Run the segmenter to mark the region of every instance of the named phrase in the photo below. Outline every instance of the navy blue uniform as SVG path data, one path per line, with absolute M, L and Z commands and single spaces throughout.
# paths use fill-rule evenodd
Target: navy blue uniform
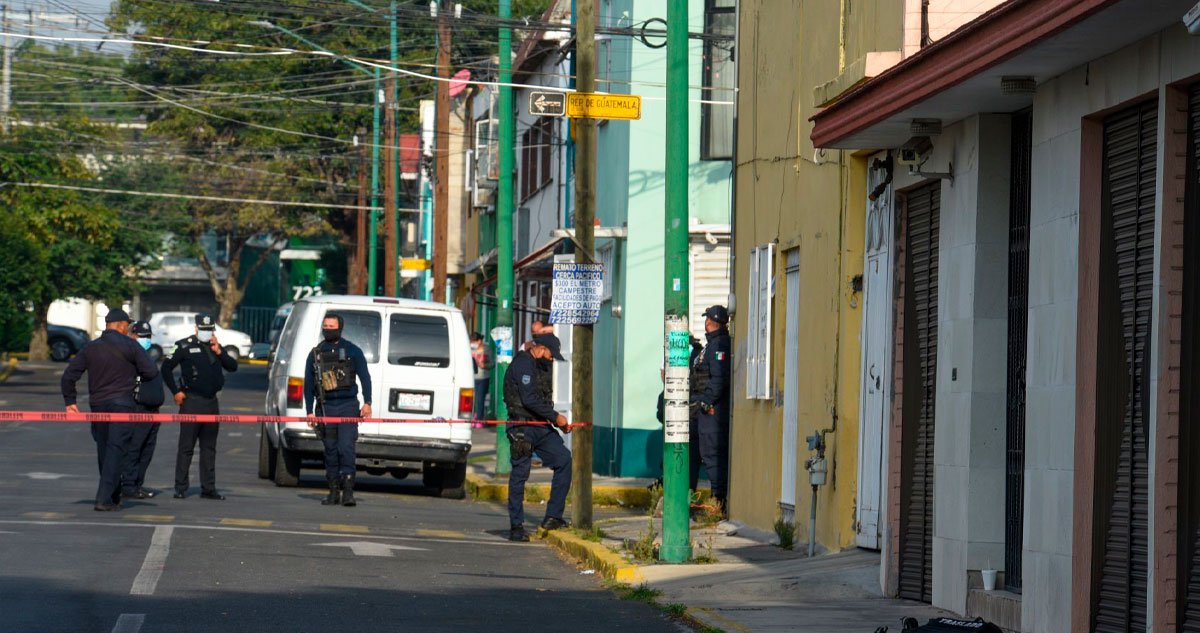
M 157 436 L 161 423 L 133 423 L 132 454 L 123 474 L 121 484 L 123 494 L 132 495 L 143 487 L 146 473 L 151 462 L 157 441 Z M 164 391 L 164 381 L 161 373 L 150 381 L 140 380 L 135 391 L 135 401 L 139 413 L 157 414 L 165 400 Z
M 310 351 L 305 364 L 304 394 L 307 413 L 312 416 L 317 395 L 318 376 L 316 370 L 316 351 L 327 353 L 344 354 L 345 360 L 352 364 L 357 382 L 351 381 L 349 385 L 326 391 L 323 410 L 316 410 L 316 415 L 324 417 L 337 417 L 358 418 L 360 414 L 358 382 L 362 385 L 363 404 L 371 405 L 372 384 L 365 356 L 360 347 L 342 338 L 333 343 L 326 341 L 320 343 L 314 351 Z M 326 471 L 328 478 L 352 476 L 356 473 L 356 457 L 355 447 L 358 433 L 358 423 L 326 424 L 323 440 Z
M 693 436 L 691 441 L 709 477 L 713 496 L 720 501 L 727 497 L 727 470 L 730 409 L 730 355 L 731 343 L 728 331 L 724 326 L 717 330 L 706 334 L 707 343 L 699 361 L 709 376 L 705 388 L 692 394 L 692 402 L 699 404 Z
M 546 425 L 522 425 L 521 421 L 539 421 L 553 423 L 558 415 L 552 404 L 552 394 L 548 388 L 550 382 L 546 376 L 551 368 L 543 366 L 526 351 L 516 353 L 504 376 L 503 393 L 510 423 L 507 432 L 514 448 L 523 440 L 531 445 L 530 454 L 519 454 L 520 450 L 513 450 L 511 458 L 512 469 L 509 480 L 508 505 L 511 526 L 516 526 L 524 523 L 523 497 L 525 485 L 531 470 L 532 453 L 536 452 L 546 466 L 553 470 L 551 494 L 546 508 L 546 517 L 562 519 L 572 476 L 572 457 L 557 431 Z
M 88 373 L 89 409 L 95 413 L 132 413 L 137 411 L 133 393 L 138 379 L 149 380 L 156 378 L 160 373 L 144 350 L 132 339 L 114 330 L 105 330 L 98 339 L 90 342 L 71 360 L 61 379 L 61 388 L 65 404 L 69 406 L 77 404 L 76 384 L 84 373 Z M 97 505 L 119 504 L 121 477 L 131 453 L 132 425 L 128 423 L 96 423 L 91 424 L 92 435 L 97 447 L 97 457 L 100 479 L 96 500 Z
M 225 379 L 224 372 L 235 372 L 238 367 L 237 362 L 223 350 L 218 354 L 213 352 L 210 343 L 203 343 L 194 335 L 176 342 L 175 352 L 163 362 L 162 370 L 165 386 L 174 394 L 182 392 L 186 395 L 178 413 L 215 415 L 219 413 L 218 393 L 223 387 Z M 197 440 L 200 446 L 200 473 L 202 493 L 215 494 L 215 467 L 216 443 L 219 432 L 219 424 L 215 422 L 185 422 L 180 424 L 180 431 L 175 470 L 175 489 L 178 494 L 185 493 L 189 485 L 189 471 Z M 174 373 L 176 367 L 180 367 L 182 384 L 177 383 Z

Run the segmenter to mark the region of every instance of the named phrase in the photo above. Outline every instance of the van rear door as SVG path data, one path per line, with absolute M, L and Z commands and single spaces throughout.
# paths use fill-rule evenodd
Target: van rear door
M 358 346 L 364 354 L 372 384 L 372 399 L 373 407 L 377 412 L 383 390 L 382 382 L 381 345 L 383 316 L 379 310 L 368 307 L 342 308 L 328 304 L 325 315 L 340 315 L 343 320 L 342 338 Z M 379 423 L 360 423 L 359 430 L 360 434 L 378 434 Z M 364 398 L 360 393 L 360 403 Z
M 450 320 L 448 312 L 433 310 L 391 310 L 388 314 L 388 353 L 383 368 L 384 383 L 377 410 L 380 417 L 416 419 L 441 418 L 452 419 L 457 417 L 459 400 L 458 386 L 455 381 Z M 381 425 L 380 434 L 423 438 L 451 439 L 451 425 L 444 423 L 406 424 Z

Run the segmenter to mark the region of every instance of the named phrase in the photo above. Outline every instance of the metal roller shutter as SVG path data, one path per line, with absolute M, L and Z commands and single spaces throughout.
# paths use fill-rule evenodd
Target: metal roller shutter
M 693 241 L 690 245 L 690 326 L 692 334 L 701 341 L 705 341 L 704 310 L 714 305 L 726 306 L 730 292 L 730 245 L 723 235 L 718 237 L 718 243 L 714 245 L 704 240 Z
M 911 298 L 906 306 L 904 319 L 914 330 L 915 349 L 905 348 L 907 354 L 916 354 L 911 363 L 906 361 L 904 398 L 913 400 L 904 410 L 915 412 L 915 419 L 904 419 L 904 425 L 913 424 L 912 441 L 902 449 L 908 453 L 907 502 L 902 511 L 901 540 L 899 562 L 899 592 L 901 597 L 928 602 L 932 600 L 932 536 L 934 501 L 934 417 L 936 386 L 938 262 L 938 248 L 940 201 L 940 181 L 913 190 L 907 197 L 907 251 L 906 274 L 911 284 Z M 916 372 L 915 376 L 908 376 L 910 367 Z
M 1185 277 L 1183 357 L 1181 383 L 1181 405 L 1182 445 L 1190 456 L 1196 456 L 1200 450 L 1200 437 L 1196 429 L 1195 416 L 1200 415 L 1200 353 L 1200 326 L 1197 322 L 1200 303 L 1200 216 L 1200 158 L 1200 83 L 1191 90 L 1189 109 L 1189 146 L 1185 194 Z M 1184 487 L 1184 503 L 1180 516 L 1185 573 L 1182 583 L 1183 599 L 1181 604 L 1182 616 L 1181 630 L 1185 633 L 1200 633 L 1200 471 L 1192 458 L 1181 463 L 1181 483 Z
M 1116 464 L 1097 464 L 1097 468 L 1114 472 L 1093 630 L 1099 633 L 1124 633 L 1146 630 L 1148 566 L 1148 431 L 1150 338 L 1154 276 L 1157 102 L 1151 101 L 1113 115 L 1104 121 L 1104 167 L 1106 212 L 1110 214 L 1111 230 L 1110 251 L 1102 255 L 1114 260 L 1124 349 L 1123 364 L 1102 367 L 1102 371 L 1117 373 L 1127 387 Z M 1115 318 L 1119 315 L 1101 313 L 1100 319 Z M 1118 429 L 1098 429 L 1098 433 Z

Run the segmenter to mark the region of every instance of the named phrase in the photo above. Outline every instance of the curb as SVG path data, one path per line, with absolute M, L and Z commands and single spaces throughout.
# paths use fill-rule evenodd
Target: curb
M 18 359 L 14 357 L 13 358 L 9 358 L 7 362 L 0 366 L 0 382 L 4 382 L 11 376 L 18 366 Z
M 617 582 L 634 585 L 645 583 L 645 578 L 639 566 L 631 564 L 618 554 L 612 551 L 602 544 L 582 539 L 562 530 L 546 532 L 544 540 L 557 549 L 573 557 L 595 569 L 605 578 Z
M 269 364 L 268 360 L 263 359 L 259 359 L 239 358 L 239 364 L 254 365 L 258 365 L 265 366 Z
M 651 501 L 651 492 L 643 487 L 598 486 L 593 488 L 593 504 L 599 506 L 617 506 L 647 509 Z M 508 497 L 508 484 L 496 482 L 468 473 L 466 485 L 467 490 L 476 500 L 506 502 Z M 550 484 L 527 484 L 525 490 L 525 500 L 531 502 L 538 502 L 549 498 Z

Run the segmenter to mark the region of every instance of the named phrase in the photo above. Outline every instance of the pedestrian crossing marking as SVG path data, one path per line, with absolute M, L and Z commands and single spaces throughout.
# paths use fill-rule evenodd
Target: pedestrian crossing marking
M 368 526 L 336 524 L 324 524 L 320 524 L 320 529 L 324 531 L 348 532 L 359 533 L 366 533 L 369 531 Z
M 266 520 L 240 519 L 232 518 L 224 518 L 219 522 L 223 525 L 228 525 L 252 527 L 270 527 L 274 521 Z
M 430 537 L 451 538 L 466 538 L 467 535 L 461 532 L 452 530 L 430 529 L 418 529 L 418 535 Z
M 25 512 L 21 516 L 30 518 L 47 520 L 66 519 L 75 516 L 73 513 L 51 512 Z
M 129 514 L 122 517 L 127 520 L 145 521 L 166 522 L 174 520 L 175 515 L 145 514 Z
M 232 455 L 237 454 L 243 452 L 244 448 L 245 447 L 236 447 L 226 452 L 227 455 Z

